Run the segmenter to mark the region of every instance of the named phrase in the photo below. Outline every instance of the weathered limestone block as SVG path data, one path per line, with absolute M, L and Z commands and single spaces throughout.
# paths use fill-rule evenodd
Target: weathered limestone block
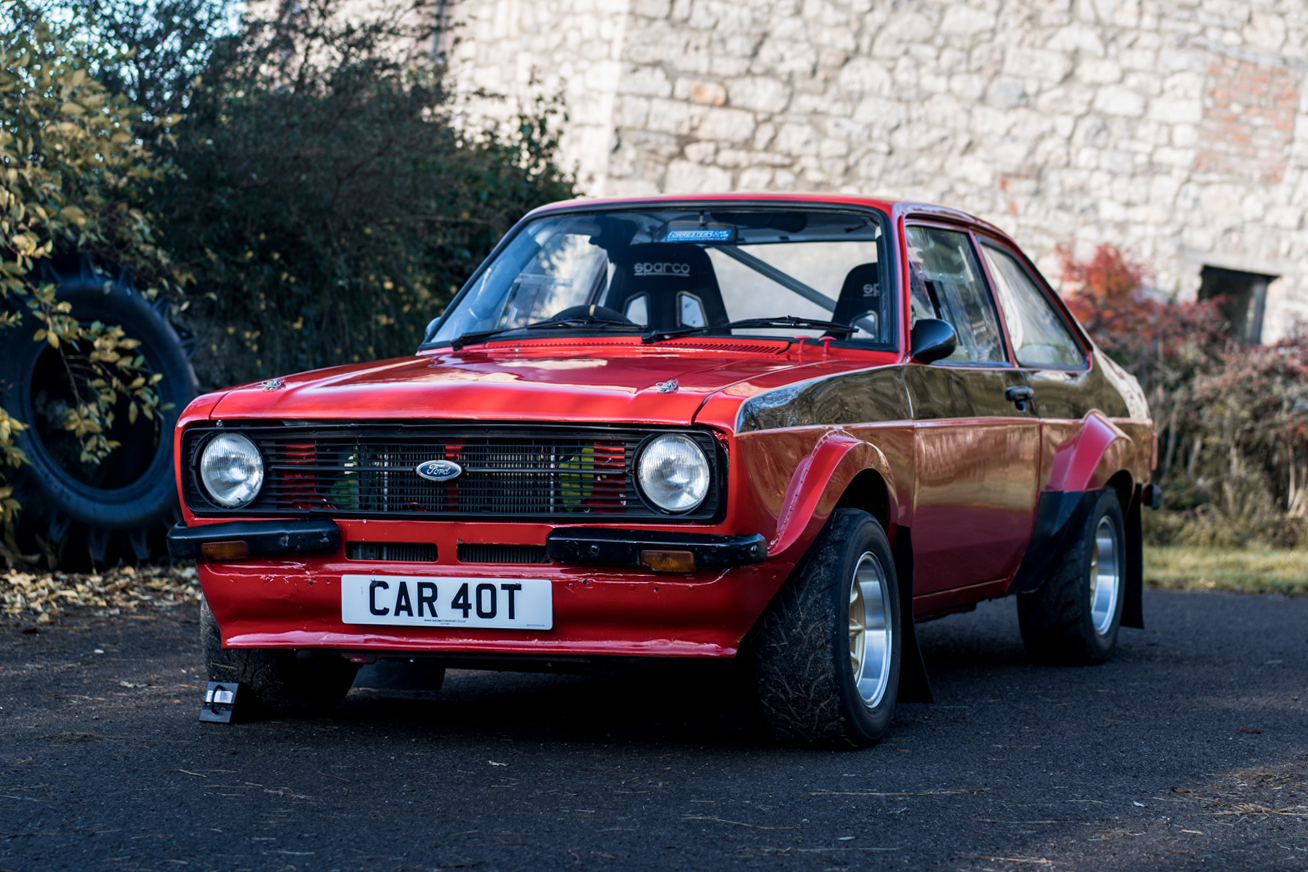
M 983 98 L 987 84 L 987 79 L 982 76 L 970 73 L 958 73 L 951 76 L 949 80 L 949 91 L 967 102 L 976 102 Z
M 1182 124 L 1187 125 L 1196 124 L 1202 120 L 1203 110 L 1201 102 L 1197 99 L 1183 100 L 1178 99 L 1156 98 L 1148 103 L 1147 118 L 1157 122 L 1170 125 Z
M 691 119 L 694 108 L 676 100 L 655 98 L 648 101 L 649 109 L 646 124 L 648 130 L 668 134 L 683 135 L 691 132 Z
M 893 89 L 893 82 L 891 74 L 886 64 L 871 58 L 853 58 L 842 68 L 837 79 L 837 83 L 842 92 L 852 96 L 868 95 L 873 96 L 890 96 Z
M 629 8 L 632 15 L 653 19 L 665 19 L 670 16 L 672 7 L 671 0 L 629 0 L 630 4 Z
M 1015 78 L 1002 76 L 993 79 L 986 93 L 986 99 L 988 103 L 1001 109 L 1008 110 L 1027 105 L 1030 101 L 1030 97 L 1022 80 Z
M 878 126 L 887 130 L 892 130 L 897 128 L 908 119 L 909 107 L 902 102 L 878 97 L 869 97 L 859 102 L 853 114 L 853 119 L 860 123 Z
M 994 14 L 962 4 L 949 6 L 945 12 L 939 26 L 939 31 L 946 36 L 966 40 L 991 30 L 995 27 L 996 19 Z
M 717 146 L 714 142 L 702 141 L 687 143 L 683 150 L 684 157 L 691 162 L 699 164 L 709 164 L 714 162 L 714 158 L 717 152 Z
M 1139 117 L 1143 115 L 1145 110 L 1145 99 L 1139 92 L 1124 86 L 1115 85 L 1102 88 L 1097 91 L 1092 105 L 1096 110 L 1109 115 L 1128 117 Z
M 756 123 L 753 114 L 746 111 L 725 107 L 707 107 L 701 111 L 698 122 L 693 129 L 694 135 L 700 138 L 735 143 L 748 142 L 755 133 Z
M 1081 24 L 1071 24 L 1054 31 L 1043 46 L 1050 50 L 1062 52 L 1077 53 L 1100 58 L 1106 54 L 1104 45 L 1094 29 Z
M 673 96 L 678 99 L 701 105 L 721 106 L 727 102 L 727 90 L 721 83 L 703 78 L 682 76 L 674 82 Z
M 725 83 L 730 104 L 735 107 L 773 114 L 784 111 L 791 96 L 791 89 L 775 78 L 754 76 L 741 79 L 731 80 Z
M 911 12 L 904 12 L 892 16 L 878 32 L 872 45 L 871 55 L 875 57 L 894 59 L 902 56 L 912 44 L 930 40 L 935 33 L 936 28 L 934 24 L 922 15 Z
M 619 81 L 619 93 L 656 97 L 667 97 L 672 95 L 673 87 L 666 74 L 661 68 L 652 66 L 632 66 L 625 70 Z
M 1096 85 L 1114 84 L 1121 81 L 1123 74 L 1122 66 L 1117 60 L 1109 58 L 1085 57 L 1078 60 L 1075 69 L 1076 78 L 1083 82 Z
M 775 172 L 770 168 L 764 167 L 748 167 L 739 174 L 739 187 L 742 191 L 751 192 L 765 192 L 770 189 Z

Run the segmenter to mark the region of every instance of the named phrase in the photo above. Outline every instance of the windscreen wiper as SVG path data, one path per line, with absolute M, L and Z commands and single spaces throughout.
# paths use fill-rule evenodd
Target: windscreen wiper
M 839 338 L 846 338 L 856 330 L 854 326 L 834 322 L 790 316 L 781 317 L 745 319 L 718 324 L 667 330 L 652 331 L 642 336 L 642 343 L 648 344 L 682 336 L 732 329 L 771 328 L 821 329 L 830 333 L 839 334 Z
M 492 338 L 499 335 L 525 331 L 560 328 L 598 327 L 605 329 L 613 329 L 622 328 L 629 331 L 641 331 L 645 329 L 631 321 L 585 315 L 572 317 L 548 319 L 520 327 L 504 328 L 466 333 L 454 339 L 450 344 L 451 350 L 457 351 L 466 346 Z

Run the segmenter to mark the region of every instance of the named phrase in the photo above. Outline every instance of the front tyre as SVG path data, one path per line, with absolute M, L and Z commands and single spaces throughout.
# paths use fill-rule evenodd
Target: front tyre
M 334 653 L 312 650 L 222 648 L 219 628 L 205 600 L 201 600 L 201 639 L 209 680 L 238 683 L 252 693 L 258 711 L 276 715 L 326 715 L 338 706 L 352 685 L 359 667 Z
M 1031 659 L 1039 663 L 1068 665 L 1101 663 L 1110 658 L 1114 649 L 1121 620 L 1125 586 L 1126 539 L 1122 508 L 1116 493 L 1110 489 L 1100 495 L 1084 524 L 1042 586 L 1032 593 L 1018 595 L 1018 617 L 1023 642 Z
M 756 684 L 765 721 L 777 739 L 798 744 L 863 748 L 879 742 L 890 726 L 897 692 L 901 662 L 900 601 L 894 566 L 886 533 L 874 518 L 861 510 L 837 510 L 762 618 L 752 645 Z

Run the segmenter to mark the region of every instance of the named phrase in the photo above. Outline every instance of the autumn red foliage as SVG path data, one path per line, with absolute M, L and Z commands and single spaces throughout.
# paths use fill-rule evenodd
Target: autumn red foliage
M 1163 485 L 1170 511 L 1149 525 L 1155 542 L 1234 546 L 1255 542 L 1278 545 L 1301 545 L 1308 537 L 1304 516 L 1308 505 L 1308 338 L 1302 330 L 1271 346 L 1239 344 L 1229 340 L 1218 300 L 1179 302 L 1150 291 L 1147 270 L 1115 246 L 1104 243 L 1088 261 L 1077 261 L 1069 247 L 1059 247 L 1065 300 L 1097 345 L 1136 376 L 1147 393 L 1162 448 L 1155 476 Z

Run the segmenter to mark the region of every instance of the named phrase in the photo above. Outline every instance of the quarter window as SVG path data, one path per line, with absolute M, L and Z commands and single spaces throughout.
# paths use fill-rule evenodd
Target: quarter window
M 996 293 L 1003 305 L 1004 316 L 1018 365 L 1030 367 L 1077 367 L 1085 362 L 1084 354 L 1058 314 L 1018 261 L 1008 252 L 987 243 L 982 245 L 983 254 L 990 269 Z
M 937 318 L 952 324 L 957 334 L 958 346 L 947 361 L 969 363 L 1005 363 L 997 316 L 982 279 L 980 269 L 967 233 L 924 226 L 911 226 L 906 229 L 910 277 L 910 302 L 913 321 L 921 317 Z

